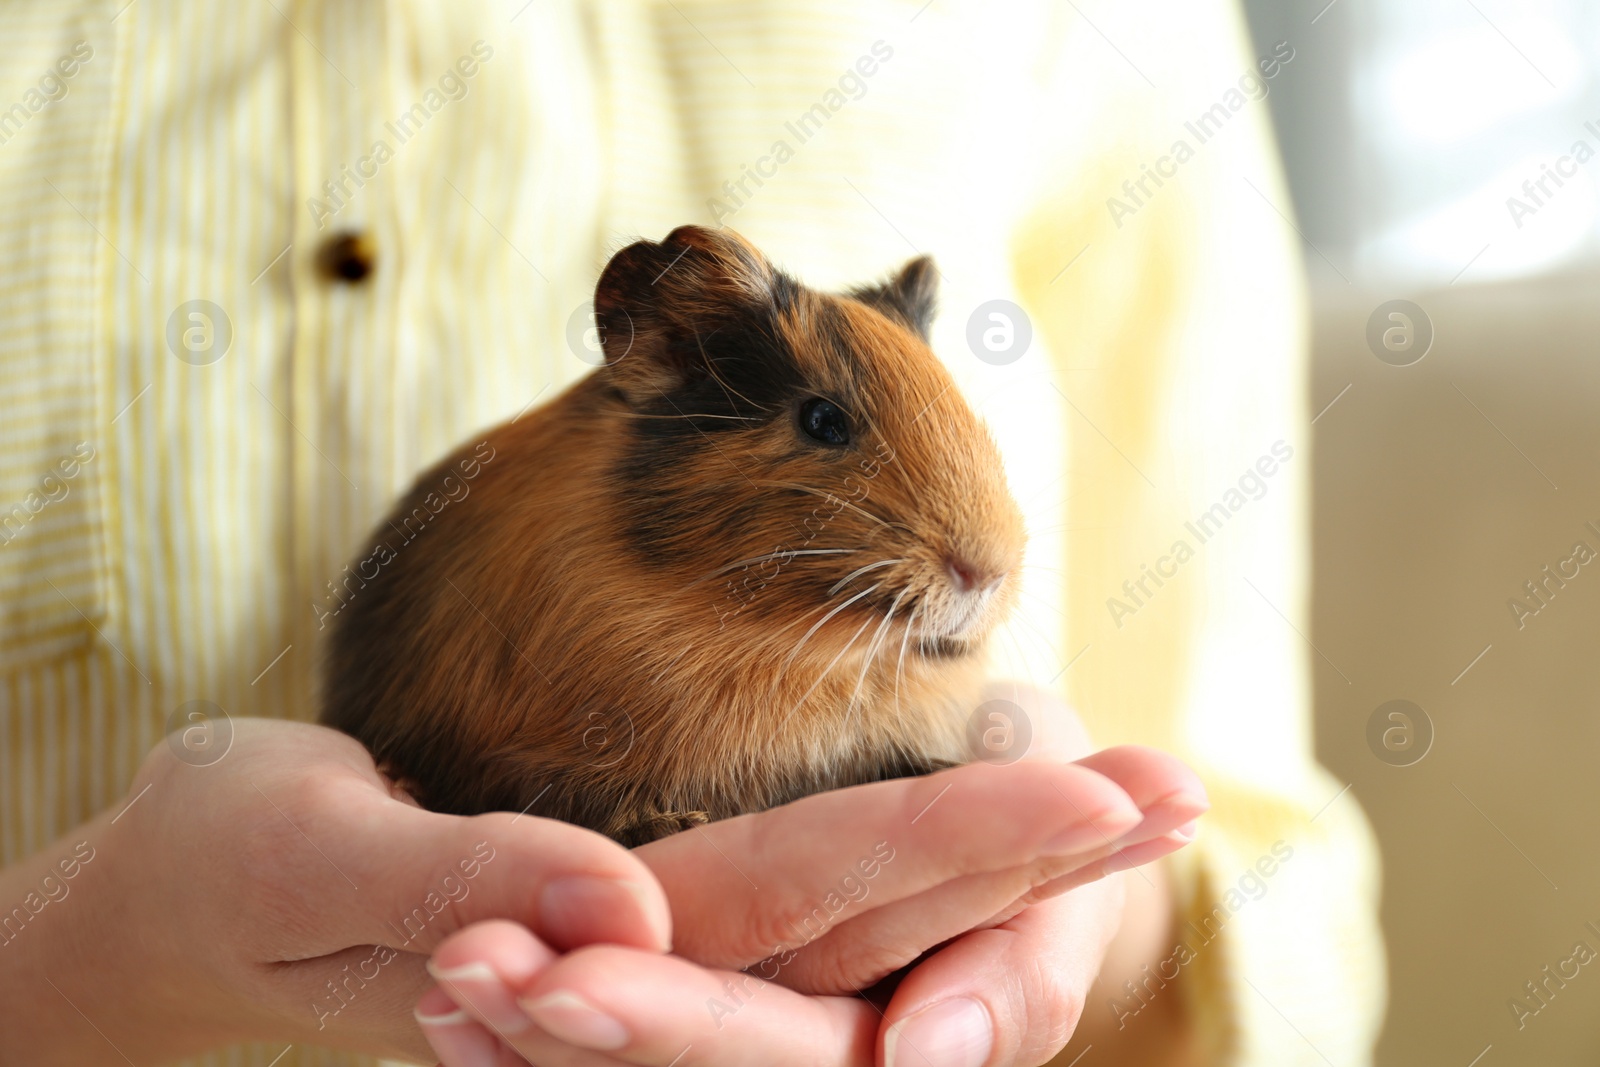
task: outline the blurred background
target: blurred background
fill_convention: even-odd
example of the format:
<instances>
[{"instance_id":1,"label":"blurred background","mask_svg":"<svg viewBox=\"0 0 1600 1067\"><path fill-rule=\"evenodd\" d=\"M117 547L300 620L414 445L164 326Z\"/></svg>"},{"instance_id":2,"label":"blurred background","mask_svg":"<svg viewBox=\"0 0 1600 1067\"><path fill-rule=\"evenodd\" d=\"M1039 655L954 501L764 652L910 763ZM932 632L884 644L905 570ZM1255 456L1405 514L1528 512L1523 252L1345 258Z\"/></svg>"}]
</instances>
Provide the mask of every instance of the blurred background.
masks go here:
<instances>
[{"instance_id":1,"label":"blurred background","mask_svg":"<svg viewBox=\"0 0 1600 1067\"><path fill-rule=\"evenodd\" d=\"M1385 871L1383 922L1390 952L1390 1008L1377 1062L1396 1066L1600 1063L1600 966L1583 964L1579 944L1600 952L1600 804L1596 804L1600 611L1600 540L1600 365L1595 358L1600 321L1600 4L1511 0L1246 2L1258 53L1286 39L1298 54L1268 96L1296 207L1316 313L1309 407L1314 417L1314 629L1318 756L1361 800L1380 837Z\"/></svg>"}]
</instances>

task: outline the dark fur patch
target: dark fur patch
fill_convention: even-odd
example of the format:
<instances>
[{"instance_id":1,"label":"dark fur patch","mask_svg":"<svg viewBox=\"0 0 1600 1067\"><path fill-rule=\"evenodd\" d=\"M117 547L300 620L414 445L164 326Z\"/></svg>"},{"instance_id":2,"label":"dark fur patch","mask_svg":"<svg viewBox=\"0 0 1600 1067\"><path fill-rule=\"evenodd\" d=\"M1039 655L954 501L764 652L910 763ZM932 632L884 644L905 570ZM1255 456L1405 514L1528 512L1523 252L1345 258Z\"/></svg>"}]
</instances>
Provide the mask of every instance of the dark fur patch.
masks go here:
<instances>
[{"instance_id":1,"label":"dark fur patch","mask_svg":"<svg viewBox=\"0 0 1600 1067\"><path fill-rule=\"evenodd\" d=\"M926 342L929 338L929 332L937 310L937 291L938 271L931 257L924 255L913 259L886 282L852 289L849 295L913 330Z\"/></svg>"},{"instance_id":2,"label":"dark fur patch","mask_svg":"<svg viewBox=\"0 0 1600 1067\"><path fill-rule=\"evenodd\" d=\"M821 358L841 370L846 382L854 362L844 317L830 299L811 294L792 279L774 271L771 306L700 330L679 328L666 342L673 364L689 368L678 388L660 392L634 408L629 443L615 472L631 542L647 557L670 560L698 553L705 538L727 539L754 525L765 511L754 503L733 504L749 497L748 479L759 479L764 473L740 444L741 435L771 433L793 419L798 402L811 395L840 393L816 383L805 367ZM795 338L782 326L800 320L812 328L806 338ZM706 483L692 490L681 483L692 466L694 478ZM856 403L853 389L835 398L848 409ZM804 360L796 350L798 344L810 350ZM805 447L796 439L796 454Z\"/></svg>"},{"instance_id":3,"label":"dark fur patch","mask_svg":"<svg viewBox=\"0 0 1600 1067\"><path fill-rule=\"evenodd\" d=\"M728 508L730 500L749 496L745 480L754 473L733 439L787 418L793 399L806 384L796 361L765 324L727 324L703 336L675 338L672 343L692 350L696 372L676 391L660 393L632 413L630 439L615 473L630 539L645 553L673 557L691 551L704 534L726 522L716 516ZM689 465L696 464L697 476L710 479L697 489L682 484Z\"/></svg>"}]
</instances>

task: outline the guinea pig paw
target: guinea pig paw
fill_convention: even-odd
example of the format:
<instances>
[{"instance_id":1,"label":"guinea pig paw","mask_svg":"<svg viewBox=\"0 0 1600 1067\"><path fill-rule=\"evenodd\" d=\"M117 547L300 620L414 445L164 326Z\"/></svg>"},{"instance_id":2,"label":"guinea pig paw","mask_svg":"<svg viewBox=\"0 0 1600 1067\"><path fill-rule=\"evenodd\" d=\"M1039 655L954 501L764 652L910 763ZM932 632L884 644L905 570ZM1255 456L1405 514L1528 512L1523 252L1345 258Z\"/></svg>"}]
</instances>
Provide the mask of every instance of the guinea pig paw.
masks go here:
<instances>
[{"instance_id":1,"label":"guinea pig paw","mask_svg":"<svg viewBox=\"0 0 1600 1067\"><path fill-rule=\"evenodd\" d=\"M632 848L710 822L711 816L705 811L647 811L617 835L618 839Z\"/></svg>"},{"instance_id":2,"label":"guinea pig paw","mask_svg":"<svg viewBox=\"0 0 1600 1067\"><path fill-rule=\"evenodd\" d=\"M421 789L414 780L399 776L386 762L376 768L391 798L414 807L424 806L416 799Z\"/></svg>"}]
</instances>

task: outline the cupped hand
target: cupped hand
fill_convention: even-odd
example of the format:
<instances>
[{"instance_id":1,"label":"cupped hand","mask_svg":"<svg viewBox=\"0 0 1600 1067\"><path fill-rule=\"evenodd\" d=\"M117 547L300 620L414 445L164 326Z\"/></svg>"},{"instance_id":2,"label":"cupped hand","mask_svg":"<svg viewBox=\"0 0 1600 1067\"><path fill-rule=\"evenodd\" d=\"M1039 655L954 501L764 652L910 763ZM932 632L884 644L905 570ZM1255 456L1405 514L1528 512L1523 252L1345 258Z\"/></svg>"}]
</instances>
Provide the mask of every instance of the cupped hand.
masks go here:
<instances>
[{"instance_id":1,"label":"cupped hand","mask_svg":"<svg viewBox=\"0 0 1600 1067\"><path fill-rule=\"evenodd\" d=\"M1068 762L1032 759L1009 766L975 764L924 778L884 782L810 797L784 807L687 831L636 850L667 891L675 927L673 955L594 945L562 955L516 923L483 923L441 944L431 966L441 984L418 1004L425 1031L447 1067L493 1064L798 1065L987 1065L1044 1062L1068 1040L1122 913L1122 883L1104 876L1166 855L1189 840L1207 801L1198 780L1176 760L1151 750L1120 747ZM1058 728L1053 753L1088 744L1073 720ZM1066 714L1051 698L1031 693L1017 697L1041 716ZM896 986L858 994L897 974Z\"/></svg>"},{"instance_id":2,"label":"cupped hand","mask_svg":"<svg viewBox=\"0 0 1600 1067\"><path fill-rule=\"evenodd\" d=\"M92 857L75 871L68 895L48 908L6 948L9 980L0 980L6 1050L28 1063L162 1062L215 1045L247 1039L327 1045L410 1059L432 1058L411 1013L428 982L424 961L452 935L482 919L508 919L558 949L604 941L646 955L666 950L671 922L659 886L639 857L595 834L562 823L505 813L466 818L428 813L392 791L360 743L327 728L290 722L238 719L224 756L193 758L178 744L161 743L143 764L125 801L77 831ZM39 880L26 861L0 879L8 900Z\"/></svg>"}]
</instances>

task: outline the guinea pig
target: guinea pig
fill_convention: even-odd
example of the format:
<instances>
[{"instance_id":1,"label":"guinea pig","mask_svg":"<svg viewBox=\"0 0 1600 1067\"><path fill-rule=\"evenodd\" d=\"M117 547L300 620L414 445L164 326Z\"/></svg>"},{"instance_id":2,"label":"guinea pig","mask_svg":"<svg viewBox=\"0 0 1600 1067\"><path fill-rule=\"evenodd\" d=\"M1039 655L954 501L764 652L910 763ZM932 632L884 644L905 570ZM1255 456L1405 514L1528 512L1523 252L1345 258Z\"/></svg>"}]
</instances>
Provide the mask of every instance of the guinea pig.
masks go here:
<instances>
[{"instance_id":1,"label":"guinea pig","mask_svg":"<svg viewBox=\"0 0 1600 1067\"><path fill-rule=\"evenodd\" d=\"M973 758L966 725L979 700L985 638L1013 606L1024 544L1024 526L994 442L927 344L938 274L930 258L916 258L885 282L834 295L803 287L733 232L683 225L659 243L641 240L617 252L600 275L593 303L605 363L550 402L494 429L426 472L375 535L376 569L338 612L326 653L322 721L362 740L386 773L429 809L464 815L503 809L567 820L634 846L707 821L769 808L817 791L928 772Z\"/></svg>"}]
</instances>

